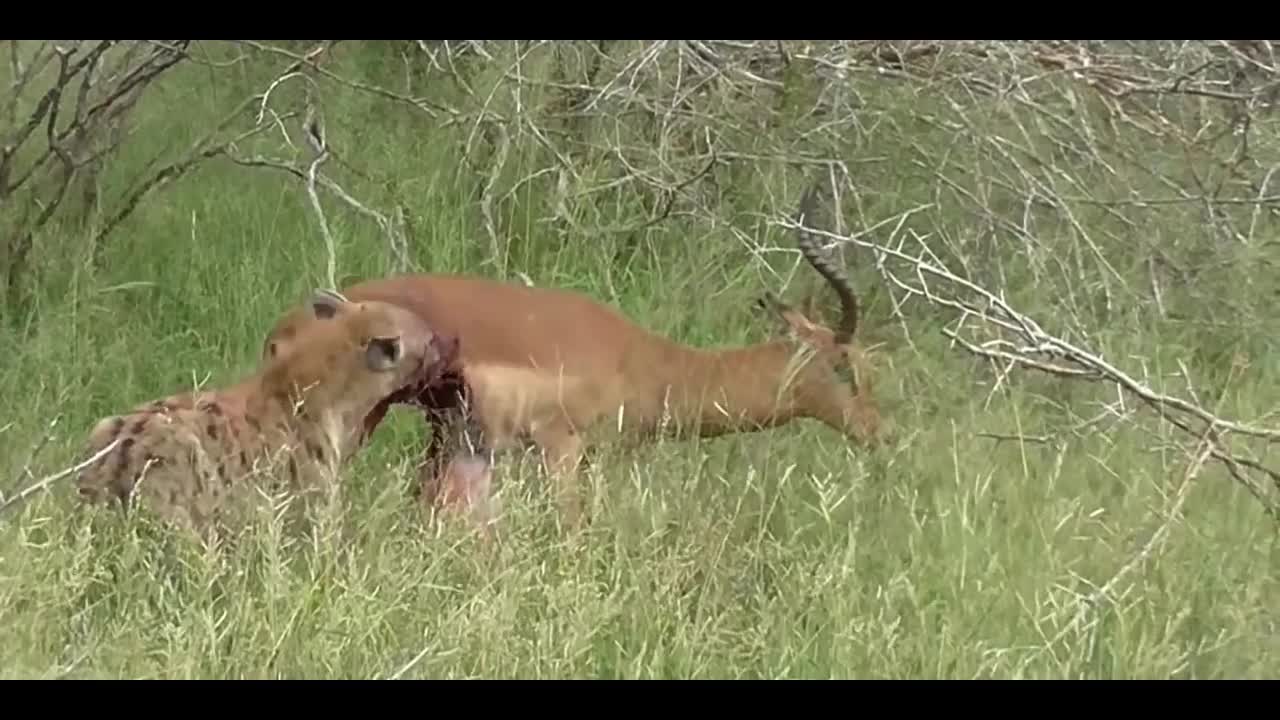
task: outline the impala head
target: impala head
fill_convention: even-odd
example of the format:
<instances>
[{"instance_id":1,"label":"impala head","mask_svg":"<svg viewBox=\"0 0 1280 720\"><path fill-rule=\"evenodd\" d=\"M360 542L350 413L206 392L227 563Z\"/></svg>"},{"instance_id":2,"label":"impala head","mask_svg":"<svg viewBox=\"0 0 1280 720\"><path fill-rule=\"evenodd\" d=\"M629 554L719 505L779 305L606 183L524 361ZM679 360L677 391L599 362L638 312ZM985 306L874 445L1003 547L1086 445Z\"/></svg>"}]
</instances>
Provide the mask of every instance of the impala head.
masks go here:
<instances>
[{"instance_id":1,"label":"impala head","mask_svg":"<svg viewBox=\"0 0 1280 720\"><path fill-rule=\"evenodd\" d=\"M286 335L269 339L264 348L264 382L271 393L293 395L304 392L308 402L325 407L339 406L365 412L388 396L409 388L419 388L437 380L456 359L457 342L440 338L414 313L395 305L379 302L351 302L336 293L319 289L295 317L306 316L321 322L302 322L292 325Z\"/></svg>"},{"instance_id":2,"label":"impala head","mask_svg":"<svg viewBox=\"0 0 1280 720\"><path fill-rule=\"evenodd\" d=\"M802 228L797 229L797 243L804 257L834 290L841 304L841 319L834 329L817 322L771 293L764 295L757 303L757 308L772 314L780 320L794 359L787 367L791 375L788 394L794 413L823 421L859 442L873 443L880 439L880 415L873 395L871 368L863 350L854 340L859 320L858 302L847 273L822 252L819 238ZM816 227L819 217L822 183L815 183L802 199L797 219L803 226Z\"/></svg>"}]
</instances>

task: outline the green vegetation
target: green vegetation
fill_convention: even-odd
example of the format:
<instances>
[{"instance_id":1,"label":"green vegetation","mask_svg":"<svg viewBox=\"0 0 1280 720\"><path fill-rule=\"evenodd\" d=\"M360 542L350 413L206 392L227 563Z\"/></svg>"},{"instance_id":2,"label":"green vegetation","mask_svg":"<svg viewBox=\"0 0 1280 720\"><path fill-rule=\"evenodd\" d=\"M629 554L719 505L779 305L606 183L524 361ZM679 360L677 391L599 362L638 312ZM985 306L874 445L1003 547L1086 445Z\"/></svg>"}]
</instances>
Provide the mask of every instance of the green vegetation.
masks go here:
<instances>
[{"instance_id":1,"label":"green vegetation","mask_svg":"<svg viewBox=\"0 0 1280 720\"><path fill-rule=\"evenodd\" d=\"M319 169L364 206L391 217L402 206L409 267L577 288L678 339L707 346L757 342L775 329L751 304L766 289L798 302L815 293L826 320L837 308L782 226L819 161L841 160L843 232L920 257L925 247L954 273L994 292L1052 334L1087 348L1157 391L1191 400L1224 419L1267 426L1280 404L1276 180L1280 126L1270 108L1188 93L1108 91L1156 86L1203 65L1187 84L1245 96L1276 78L1232 75L1234 56L1217 46L1150 45L1142 58L1123 46L1092 48L1113 75L1063 73L1043 60L1076 52L990 43L985 57L956 48L897 70L853 45L789 44L785 64L773 44L705 46L721 55L719 73L689 45L492 43L483 47L342 41L324 55L323 72L286 80L217 130L217 123L294 62L264 48L203 42L142 92L119 148L90 180L96 200L74 188L55 218L36 232L24 270L4 290L0 374L0 489L6 496L72 464L96 418L201 382L225 384L254 368L263 335L277 316L326 280L328 256L304 180L277 169L233 163L256 156L307 168L311 158L300 129L309 91L335 155ZM498 469L505 513L502 542L487 549L459 528L423 519L407 496L425 436L413 412L397 409L347 473L343 512L297 538L267 520L237 548L202 552L157 529L124 525L116 513L83 511L65 479L0 514L0 670L3 677L403 677L1259 678L1280 676L1280 536L1264 505L1211 458L1182 489L1198 445L1116 384L1055 376L974 356L942 334L946 327L977 344L995 337L996 326L917 296L907 303L864 245L842 251L863 301L863 342L876 345L877 391L897 434L887 448L865 453L817 423L799 422L769 433L602 452L591 459L591 528L573 542L558 534L550 491L532 457ZM319 185L341 285L398 269L387 231ZM253 128L263 106L264 129L155 188L95 247L90 241L142 180L192 151L220 146ZM1232 451L1280 467L1275 451L1231 434ZM17 102L22 119L54 78L50 70ZM0 228L11 237L20 223L17 199L0 206ZM884 271L918 286L912 263L889 257ZM937 298L976 300L930 277ZM1273 504L1276 485L1251 474ZM39 156L42 129L20 158ZM271 44L304 54L311 43ZM386 95L422 97L420 108Z\"/></svg>"}]
</instances>

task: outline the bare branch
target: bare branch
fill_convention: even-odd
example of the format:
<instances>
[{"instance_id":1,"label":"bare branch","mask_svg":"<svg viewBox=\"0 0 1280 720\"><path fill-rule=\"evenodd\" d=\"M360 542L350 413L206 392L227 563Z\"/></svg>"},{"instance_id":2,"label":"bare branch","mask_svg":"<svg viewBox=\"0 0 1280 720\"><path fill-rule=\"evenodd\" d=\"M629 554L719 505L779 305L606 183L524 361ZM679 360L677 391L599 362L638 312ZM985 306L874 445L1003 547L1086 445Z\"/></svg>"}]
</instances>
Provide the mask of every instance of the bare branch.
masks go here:
<instances>
[{"instance_id":1,"label":"bare branch","mask_svg":"<svg viewBox=\"0 0 1280 720\"><path fill-rule=\"evenodd\" d=\"M9 498L4 499L0 504L0 513L24 500L37 492L62 479L71 476L109 454L120 442L122 438L116 438L89 458L75 465L40 480Z\"/></svg>"},{"instance_id":2,"label":"bare branch","mask_svg":"<svg viewBox=\"0 0 1280 720\"><path fill-rule=\"evenodd\" d=\"M7 302L15 306L22 305L23 284L36 238L62 208L74 183L82 180L85 201L79 209L81 220L86 218L97 194L93 186L104 159L120 145L124 121L145 88L181 60L181 55L157 47L148 53L139 51L143 44L114 41L42 44L25 67L16 40L11 45L10 68L15 73L8 105L9 126L0 131L0 202L11 208L0 247L0 280L5 285ZM18 119L22 96L39 78L50 83L30 107L26 119ZM49 63L55 63L52 79L39 73ZM19 158L25 158L26 167L18 168ZM108 53L114 52L114 60L108 63ZM39 135L34 132L38 126L45 131ZM179 48L188 41L176 41Z\"/></svg>"},{"instance_id":3,"label":"bare branch","mask_svg":"<svg viewBox=\"0 0 1280 720\"><path fill-rule=\"evenodd\" d=\"M961 338L958 332L944 328L942 332L966 350L976 355L1013 363L1064 377L1080 377L1111 382L1136 396L1157 411L1162 417L1189 434L1209 438L1208 455L1224 463L1234 477L1262 502L1267 513L1280 522L1280 504L1246 476L1245 469L1261 472L1280 490L1280 474L1253 460L1239 457L1223 449L1222 440L1229 433L1272 441L1280 439L1280 430L1224 419L1191 401L1155 390L1109 362L1100 355L1048 333L1033 319L1015 310L1000 297L970 281L960 278L945 268L894 249L855 237L842 237L827 230L807 228L809 232L856 245L906 262L913 266L919 285L913 286L894 277L895 284L913 294L934 303L962 311L961 322L970 317L978 318L993 327L1020 337L1020 344L1002 338L976 343ZM981 297L996 316L968 302L946 298L930 288L926 276L941 279L961 290ZM1036 355L1057 357L1078 367L1073 368L1037 359ZM797 227L793 219L785 218L776 223L788 227ZM1202 423L1198 429L1189 424L1192 419Z\"/></svg>"},{"instance_id":4,"label":"bare branch","mask_svg":"<svg viewBox=\"0 0 1280 720\"><path fill-rule=\"evenodd\" d=\"M316 154L308 169L307 176L307 193L318 221L327 252L327 287L334 289L338 287L336 277L336 247L316 191L316 179L319 168L329 157L329 153L322 122L316 115L315 105L308 103L307 114L303 124L305 136L309 145Z\"/></svg>"},{"instance_id":5,"label":"bare branch","mask_svg":"<svg viewBox=\"0 0 1280 720\"><path fill-rule=\"evenodd\" d=\"M440 104L433 103L423 98L413 98L373 85L344 78L320 66L319 58L327 48L323 46L304 56L276 47L248 40L240 40L239 42L255 49L289 58L297 61L297 66L312 69L322 76L349 87L367 92L411 106L434 118L441 112L457 116L457 111Z\"/></svg>"}]
</instances>

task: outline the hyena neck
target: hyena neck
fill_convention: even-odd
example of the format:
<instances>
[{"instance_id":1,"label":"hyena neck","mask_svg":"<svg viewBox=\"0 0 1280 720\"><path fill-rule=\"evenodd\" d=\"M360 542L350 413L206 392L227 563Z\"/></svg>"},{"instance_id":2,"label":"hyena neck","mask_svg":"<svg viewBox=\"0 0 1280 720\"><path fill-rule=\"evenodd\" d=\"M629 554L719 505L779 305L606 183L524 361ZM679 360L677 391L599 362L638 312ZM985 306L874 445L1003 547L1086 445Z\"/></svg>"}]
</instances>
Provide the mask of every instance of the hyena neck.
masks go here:
<instances>
[{"instance_id":1,"label":"hyena neck","mask_svg":"<svg viewBox=\"0 0 1280 720\"><path fill-rule=\"evenodd\" d=\"M311 444L324 447L324 463L334 470L352 456L359 446L364 420L373 407L330 407L316 408L304 406L300 409L299 420L305 420L298 423L295 432Z\"/></svg>"},{"instance_id":2,"label":"hyena neck","mask_svg":"<svg viewBox=\"0 0 1280 720\"><path fill-rule=\"evenodd\" d=\"M261 402L282 414L291 434L310 446L313 459L317 453L316 448L323 448L324 463L335 468L347 460L359 447L366 417L375 409L378 399L368 401L340 398L335 403L331 390L323 387L318 383L303 384L295 380L287 382L272 382L272 378L267 378L263 390L258 394Z\"/></svg>"}]
</instances>

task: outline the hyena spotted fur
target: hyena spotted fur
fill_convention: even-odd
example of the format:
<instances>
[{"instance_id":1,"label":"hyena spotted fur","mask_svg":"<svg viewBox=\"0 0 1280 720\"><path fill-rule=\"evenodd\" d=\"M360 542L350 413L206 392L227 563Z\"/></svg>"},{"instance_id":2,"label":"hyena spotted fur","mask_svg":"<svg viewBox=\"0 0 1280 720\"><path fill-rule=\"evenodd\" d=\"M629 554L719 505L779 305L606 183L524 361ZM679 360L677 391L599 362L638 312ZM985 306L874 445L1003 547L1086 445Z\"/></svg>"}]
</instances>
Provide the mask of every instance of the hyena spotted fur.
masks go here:
<instances>
[{"instance_id":1,"label":"hyena spotted fur","mask_svg":"<svg viewBox=\"0 0 1280 720\"><path fill-rule=\"evenodd\" d=\"M230 387L170 396L99 421L89 434L84 455L89 458L117 440L116 447L80 472L76 484L81 498L92 505L115 498L127 509L139 499L161 518L205 534L231 502L261 482L265 489L301 492L332 489L340 468L361 445L366 416L387 397L407 388L428 387L456 360L457 341L437 336L425 322L406 310L380 302L350 303L339 296L321 291L308 303L313 313L334 321L314 324L285 351L267 360L256 372Z\"/></svg>"}]
</instances>

